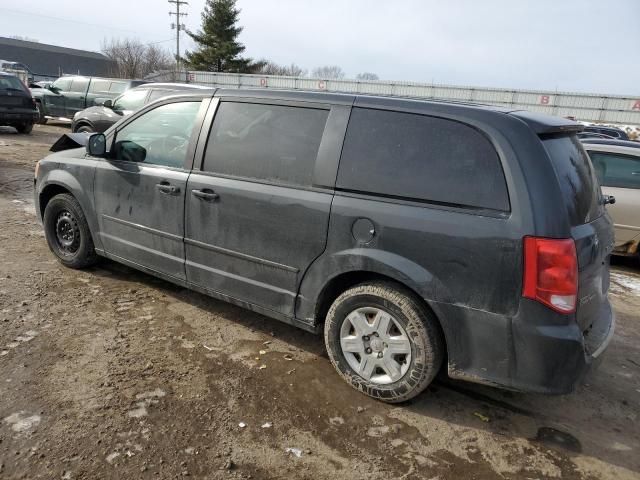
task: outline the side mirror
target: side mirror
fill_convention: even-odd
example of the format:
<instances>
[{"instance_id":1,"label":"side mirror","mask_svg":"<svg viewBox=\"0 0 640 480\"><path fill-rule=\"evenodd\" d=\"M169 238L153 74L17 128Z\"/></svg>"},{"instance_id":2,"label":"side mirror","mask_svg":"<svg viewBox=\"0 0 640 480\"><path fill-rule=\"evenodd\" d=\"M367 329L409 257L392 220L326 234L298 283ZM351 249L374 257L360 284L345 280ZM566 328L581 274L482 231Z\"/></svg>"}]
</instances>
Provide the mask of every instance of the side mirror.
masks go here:
<instances>
[{"instance_id":1,"label":"side mirror","mask_svg":"<svg viewBox=\"0 0 640 480\"><path fill-rule=\"evenodd\" d=\"M106 136L102 133L97 133L90 136L86 148L86 150L89 155L96 157L103 157L106 152Z\"/></svg>"},{"instance_id":2,"label":"side mirror","mask_svg":"<svg viewBox=\"0 0 640 480\"><path fill-rule=\"evenodd\" d=\"M111 99L104 99L103 103L102 101L102 106L106 108L112 109L113 107L113 100Z\"/></svg>"},{"instance_id":3,"label":"side mirror","mask_svg":"<svg viewBox=\"0 0 640 480\"><path fill-rule=\"evenodd\" d=\"M59 89L52 84L50 86L49 84L46 88L54 93L58 93Z\"/></svg>"}]
</instances>

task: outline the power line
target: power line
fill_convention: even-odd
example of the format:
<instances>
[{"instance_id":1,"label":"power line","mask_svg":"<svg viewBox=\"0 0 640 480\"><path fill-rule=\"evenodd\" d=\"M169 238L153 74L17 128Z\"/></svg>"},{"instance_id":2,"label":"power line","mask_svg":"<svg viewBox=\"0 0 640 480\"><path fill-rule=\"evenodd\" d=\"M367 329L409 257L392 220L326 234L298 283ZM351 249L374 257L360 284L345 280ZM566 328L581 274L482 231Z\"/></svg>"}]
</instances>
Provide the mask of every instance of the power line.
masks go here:
<instances>
[{"instance_id":1,"label":"power line","mask_svg":"<svg viewBox=\"0 0 640 480\"><path fill-rule=\"evenodd\" d=\"M6 8L0 7L0 10L7 12L30 16L35 16L67 22L75 23L90 26L103 28L111 30L115 30L132 33L138 34L138 32L131 30L108 26L102 24L98 24L81 21L79 20L69 19L48 15Z\"/></svg>"}]
</instances>

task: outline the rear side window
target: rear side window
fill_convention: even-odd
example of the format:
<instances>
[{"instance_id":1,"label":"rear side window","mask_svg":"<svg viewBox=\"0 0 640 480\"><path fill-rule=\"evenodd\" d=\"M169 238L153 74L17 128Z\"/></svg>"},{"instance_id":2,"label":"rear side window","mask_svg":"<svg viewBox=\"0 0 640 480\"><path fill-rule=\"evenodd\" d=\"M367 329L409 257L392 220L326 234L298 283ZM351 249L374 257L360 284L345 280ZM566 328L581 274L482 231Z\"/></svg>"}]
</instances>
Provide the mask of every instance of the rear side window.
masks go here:
<instances>
[{"instance_id":1,"label":"rear side window","mask_svg":"<svg viewBox=\"0 0 640 480\"><path fill-rule=\"evenodd\" d=\"M328 110L287 106L230 102L222 102L219 106L213 124L206 151L203 170L226 175L305 186L311 185L315 162L329 112Z\"/></svg>"},{"instance_id":2,"label":"rear side window","mask_svg":"<svg viewBox=\"0 0 640 480\"><path fill-rule=\"evenodd\" d=\"M590 159L576 135L552 135L542 137L543 144L553 164L570 218L572 225L579 225L591 222L602 214L603 210L599 185Z\"/></svg>"},{"instance_id":3,"label":"rear side window","mask_svg":"<svg viewBox=\"0 0 640 480\"><path fill-rule=\"evenodd\" d=\"M597 176L600 183L603 186L623 188L640 189L640 157L596 151L590 151L589 154Z\"/></svg>"},{"instance_id":4,"label":"rear side window","mask_svg":"<svg viewBox=\"0 0 640 480\"><path fill-rule=\"evenodd\" d=\"M370 109L354 108L351 115L339 168L337 187L341 189L443 204L506 211L510 209L506 183L500 160L494 147L485 136L470 126L454 121L421 115Z\"/></svg>"}]
</instances>

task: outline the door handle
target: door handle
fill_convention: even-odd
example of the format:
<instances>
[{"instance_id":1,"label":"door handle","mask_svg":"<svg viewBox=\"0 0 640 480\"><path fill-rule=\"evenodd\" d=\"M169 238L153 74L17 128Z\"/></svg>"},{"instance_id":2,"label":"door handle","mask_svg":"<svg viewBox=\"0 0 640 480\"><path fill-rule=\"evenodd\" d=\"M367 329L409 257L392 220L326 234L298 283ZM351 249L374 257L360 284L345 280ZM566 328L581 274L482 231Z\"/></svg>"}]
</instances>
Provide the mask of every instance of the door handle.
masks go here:
<instances>
[{"instance_id":1,"label":"door handle","mask_svg":"<svg viewBox=\"0 0 640 480\"><path fill-rule=\"evenodd\" d=\"M169 183L164 182L162 183L156 184L156 188L162 193L166 194L175 195L179 193L180 192L180 188L169 184Z\"/></svg>"},{"instance_id":2,"label":"door handle","mask_svg":"<svg viewBox=\"0 0 640 480\"><path fill-rule=\"evenodd\" d=\"M199 198L206 201L213 201L218 199L219 195L213 191L209 189L204 189L202 190L192 190L192 194L198 198Z\"/></svg>"}]
</instances>

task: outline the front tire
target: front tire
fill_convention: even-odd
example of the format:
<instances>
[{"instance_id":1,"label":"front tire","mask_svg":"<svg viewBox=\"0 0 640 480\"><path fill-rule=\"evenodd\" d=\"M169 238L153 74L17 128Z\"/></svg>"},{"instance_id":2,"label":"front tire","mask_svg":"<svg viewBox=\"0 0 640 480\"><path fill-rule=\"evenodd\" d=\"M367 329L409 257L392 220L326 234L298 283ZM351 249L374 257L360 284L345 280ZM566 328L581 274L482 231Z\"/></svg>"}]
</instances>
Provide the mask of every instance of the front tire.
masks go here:
<instances>
[{"instance_id":1,"label":"front tire","mask_svg":"<svg viewBox=\"0 0 640 480\"><path fill-rule=\"evenodd\" d=\"M53 197L48 203L45 209L43 220L45 235L49 248L63 265L76 269L86 268L98 262L91 235L86 218L77 200L71 194L60 194Z\"/></svg>"},{"instance_id":2,"label":"front tire","mask_svg":"<svg viewBox=\"0 0 640 480\"><path fill-rule=\"evenodd\" d=\"M36 107L38 111L38 118L37 123L40 124L46 124L48 120L44 115L44 114L41 102L37 101L39 102L36 102Z\"/></svg>"},{"instance_id":3,"label":"front tire","mask_svg":"<svg viewBox=\"0 0 640 480\"><path fill-rule=\"evenodd\" d=\"M341 294L330 307L325 324L325 342L330 360L340 375L353 387L371 397L390 403L398 403L411 399L423 391L433 379L440 369L444 354L444 344L437 320L427 307L410 292L392 283L376 282L357 285Z\"/></svg>"},{"instance_id":4,"label":"front tire","mask_svg":"<svg viewBox=\"0 0 640 480\"><path fill-rule=\"evenodd\" d=\"M95 131L91 126L87 125L82 125L78 127L77 127L75 131L77 133L94 133Z\"/></svg>"}]
</instances>

